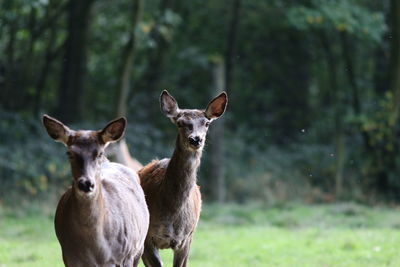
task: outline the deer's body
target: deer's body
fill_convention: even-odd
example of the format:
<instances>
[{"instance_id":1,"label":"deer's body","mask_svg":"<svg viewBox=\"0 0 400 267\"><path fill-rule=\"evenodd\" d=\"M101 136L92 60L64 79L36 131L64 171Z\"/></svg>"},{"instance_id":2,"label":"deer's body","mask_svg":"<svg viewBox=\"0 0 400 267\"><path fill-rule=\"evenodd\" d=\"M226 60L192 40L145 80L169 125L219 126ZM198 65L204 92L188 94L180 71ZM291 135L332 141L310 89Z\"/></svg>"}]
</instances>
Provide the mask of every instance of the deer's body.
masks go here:
<instances>
[{"instance_id":1,"label":"deer's body","mask_svg":"<svg viewBox=\"0 0 400 267\"><path fill-rule=\"evenodd\" d=\"M55 218L55 226L56 234L62 249L63 260L66 266L127 266L137 266L144 249L144 242L148 228L149 215L143 192L138 182L138 176L134 171L120 164L109 162L103 154L104 147L109 142L119 139L125 127L125 122L117 121L112 122L103 131L73 131L54 119L47 117L43 120L51 137L67 145L74 179L73 184L64 194L61 198L58 205Z\"/></svg>"},{"instance_id":2,"label":"deer's body","mask_svg":"<svg viewBox=\"0 0 400 267\"><path fill-rule=\"evenodd\" d=\"M209 122L218 117L224 112L226 104L226 93L222 94L210 103L209 107L218 109L218 116L211 114L211 110L180 110L175 100L165 90L161 96L161 108L165 115L170 118L180 129L176 142L175 150L171 158L151 162L139 171L140 182L145 194L150 214L150 224L145 243L145 250L142 258L146 266L162 266L162 262L157 250L171 248L174 252L174 267L181 267L186 266L192 238L200 216L201 206L201 196L199 188L196 183L197 179L197 171L200 164L203 146Z\"/></svg>"},{"instance_id":3,"label":"deer's body","mask_svg":"<svg viewBox=\"0 0 400 267\"><path fill-rule=\"evenodd\" d=\"M175 250L181 250L185 245L190 243L191 237L195 229L200 216L201 204L201 196L199 188L196 184L196 175L197 169L200 163L200 155L189 155L185 156L176 151L171 159L165 159L158 161L154 161L148 165L139 172L142 187L145 193L148 205L151 215L149 230L147 238L147 242L153 243L155 247L162 249L171 248ZM183 170L178 172L174 170Z\"/></svg>"},{"instance_id":4,"label":"deer's body","mask_svg":"<svg viewBox=\"0 0 400 267\"><path fill-rule=\"evenodd\" d=\"M64 261L67 266L133 266L133 261L138 259L142 256L144 239L147 229L148 212L145 205L144 196L139 184L135 182L136 174L128 168L116 163L104 162L101 166L100 179L101 185L96 196L92 199L81 198L72 186L62 197L57 208L55 220L56 233L62 248Z\"/></svg>"}]
</instances>

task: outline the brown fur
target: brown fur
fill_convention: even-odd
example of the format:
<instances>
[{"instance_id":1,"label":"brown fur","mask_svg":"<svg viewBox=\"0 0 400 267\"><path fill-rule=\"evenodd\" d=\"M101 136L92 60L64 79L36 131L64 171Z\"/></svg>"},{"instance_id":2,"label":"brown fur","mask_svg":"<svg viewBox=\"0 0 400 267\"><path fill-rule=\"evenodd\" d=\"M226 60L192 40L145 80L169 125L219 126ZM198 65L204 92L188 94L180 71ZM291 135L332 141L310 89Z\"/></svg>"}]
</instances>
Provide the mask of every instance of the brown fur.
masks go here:
<instances>
[{"instance_id":1,"label":"brown fur","mask_svg":"<svg viewBox=\"0 0 400 267\"><path fill-rule=\"evenodd\" d=\"M146 253L155 249L165 249L170 248L174 250L174 263L179 260L179 264L174 264L174 266L185 266L193 234L197 225L199 219L201 208L201 196L199 188L196 184L196 173L198 165L200 162L200 155L193 156L198 159L193 167L188 167L182 176L173 170L176 166L175 161L180 167L186 158L181 158L174 153L173 158L152 162L139 171L139 176L141 180L141 185L145 193L147 203L151 215L149 229L145 243L145 251L143 258L146 266L159 266L161 261L157 253L155 256L158 260Z\"/></svg>"},{"instance_id":2,"label":"brown fur","mask_svg":"<svg viewBox=\"0 0 400 267\"><path fill-rule=\"evenodd\" d=\"M196 184L197 178L197 172L200 162L206 134L209 124L212 120L221 116L225 109L227 100L225 92L212 101L206 110L180 110L174 98L164 91L161 96L161 108L165 115L171 119L179 128L179 132L176 142L175 150L171 159L155 160L147 165L138 172L145 195L150 214L150 224L145 243L145 249L142 258L146 266L163 266L157 250L171 248L174 252L174 267L182 267L186 266L192 238L200 216L201 206L201 196L199 188ZM213 104L215 101L219 109ZM211 117L206 117L209 112Z\"/></svg>"}]
</instances>

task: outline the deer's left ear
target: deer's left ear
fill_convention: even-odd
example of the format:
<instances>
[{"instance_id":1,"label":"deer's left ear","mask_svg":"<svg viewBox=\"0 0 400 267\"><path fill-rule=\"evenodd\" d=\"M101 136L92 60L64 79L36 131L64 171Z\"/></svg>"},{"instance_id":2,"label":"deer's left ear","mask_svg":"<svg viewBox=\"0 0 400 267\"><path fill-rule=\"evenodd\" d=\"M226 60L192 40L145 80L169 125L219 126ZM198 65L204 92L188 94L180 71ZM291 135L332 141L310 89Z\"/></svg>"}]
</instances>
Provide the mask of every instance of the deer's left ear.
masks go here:
<instances>
[{"instance_id":1,"label":"deer's left ear","mask_svg":"<svg viewBox=\"0 0 400 267\"><path fill-rule=\"evenodd\" d=\"M226 92L222 92L222 93L213 99L208 105L205 111L205 114L207 118L211 120L216 119L223 115L224 111L225 112L228 101L227 93Z\"/></svg>"},{"instance_id":2,"label":"deer's left ear","mask_svg":"<svg viewBox=\"0 0 400 267\"><path fill-rule=\"evenodd\" d=\"M108 123L99 133L100 140L105 144L109 143L110 142L118 141L123 135L124 134L127 122L126 118L122 117L117 119L116 119Z\"/></svg>"}]
</instances>

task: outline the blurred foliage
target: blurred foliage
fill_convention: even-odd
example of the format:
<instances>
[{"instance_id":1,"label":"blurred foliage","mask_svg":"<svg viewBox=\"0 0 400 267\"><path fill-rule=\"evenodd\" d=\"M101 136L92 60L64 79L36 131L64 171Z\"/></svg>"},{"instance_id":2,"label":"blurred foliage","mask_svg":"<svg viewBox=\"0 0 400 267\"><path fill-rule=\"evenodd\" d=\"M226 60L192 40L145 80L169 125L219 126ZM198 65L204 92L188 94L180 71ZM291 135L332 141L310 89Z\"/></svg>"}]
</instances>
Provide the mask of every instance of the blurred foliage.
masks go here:
<instances>
[{"instance_id":1,"label":"blurred foliage","mask_svg":"<svg viewBox=\"0 0 400 267\"><path fill-rule=\"evenodd\" d=\"M10 197L9 201L13 202L17 200L19 195L24 195L27 200L36 198L42 194L54 189L54 187L50 188L50 186L61 186L65 187L65 177L69 175L69 165L52 143L48 141L43 132L41 125L31 119L27 119L15 114L2 111L0 117L1 124L0 131L1 136L0 147L0 174L1 180L0 195Z\"/></svg>"},{"instance_id":2,"label":"blurred foliage","mask_svg":"<svg viewBox=\"0 0 400 267\"><path fill-rule=\"evenodd\" d=\"M225 116L225 162L228 199L242 202L257 199L272 203L280 203L293 198L311 202L326 202L344 199L367 201L400 199L398 122L395 115L395 94L388 84L391 37L389 21L390 1L355 0L247 1L242 0L238 16L237 47L231 59L233 66L231 88L227 88L230 100ZM204 108L213 96L211 66L215 60L227 62L228 39L233 2L206 0L180 1L154 0L144 1L139 24L133 30L131 20L134 0L118 0L111 4L104 0L94 0L88 20L86 74L81 95L84 120L72 122L72 128L99 128L114 116L118 89L125 57L124 49L132 33L136 35L136 50L131 77L131 89L127 99L129 124L126 137L132 155L145 164L153 158L169 157L173 151L176 128L159 111L158 96L162 89L168 89L182 108ZM7 0L0 4L0 201L23 193L29 199L64 190L70 182L69 165L62 155L63 147L49 139L40 122L41 113L54 115L63 102L58 101L68 28L68 10L71 0ZM209 199L215 182L210 175L209 155L212 151L213 140L209 138L199 176L205 199ZM337 193L334 188L341 180L345 192Z\"/></svg>"},{"instance_id":3,"label":"blurred foliage","mask_svg":"<svg viewBox=\"0 0 400 267\"><path fill-rule=\"evenodd\" d=\"M363 169L363 174L370 179L367 179L368 186L377 185L381 187L386 185L390 185L390 190L386 193L393 198L397 198L400 185L400 181L398 177L400 170L399 137L397 131L397 123L394 115L395 105L395 98L392 92L388 91L379 102L376 110L367 116L362 118L362 126L365 132L368 133L369 137L370 152L365 159L366 163ZM384 180L379 182L379 178Z\"/></svg>"},{"instance_id":4,"label":"blurred foliage","mask_svg":"<svg viewBox=\"0 0 400 267\"><path fill-rule=\"evenodd\" d=\"M376 42L380 42L383 34L387 29L384 19L384 15L380 12L374 12L364 7L357 4L357 1L340 0L334 1L312 0L310 7L306 6L293 7L289 10L288 17L289 22L299 29L304 30L318 30L320 29L330 31L346 32L361 39L368 40L372 40Z\"/></svg>"}]
</instances>

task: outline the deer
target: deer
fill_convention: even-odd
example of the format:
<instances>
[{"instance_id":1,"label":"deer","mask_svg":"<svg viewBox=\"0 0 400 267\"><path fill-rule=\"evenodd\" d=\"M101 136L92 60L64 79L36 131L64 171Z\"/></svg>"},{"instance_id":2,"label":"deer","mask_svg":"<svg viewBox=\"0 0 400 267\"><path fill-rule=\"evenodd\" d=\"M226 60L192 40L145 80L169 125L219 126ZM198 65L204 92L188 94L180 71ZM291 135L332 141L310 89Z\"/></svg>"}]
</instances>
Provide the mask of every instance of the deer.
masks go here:
<instances>
[{"instance_id":1,"label":"deer","mask_svg":"<svg viewBox=\"0 0 400 267\"><path fill-rule=\"evenodd\" d=\"M101 130L73 130L54 118L44 114L42 122L50 137L66 146L73 179L72 184L61 197L57 206L54 223L56 235L61 247L63 261L66 267L74 266L102 266L106 267L113 266L129 267L138 265L144 249L144 241L147 233L149 222L149 214L143 191L140 185L137 173L121 164L110 162L104 154L107 145L118 140L123 136L127 122L125 118L121 117L110 122Z\"/></svg>"},{"instance_id":2,"label":"deer","mask_svg":"<svg viewBox=\"0 0 400 267\"><path fill-rule=\"evenodd\" d=\"M159 249L172 249L174 254L173 267L183 267L187 265L188 257L192 240L192 236L199 220L201 209L201 195L197 180L197 171L199 167L208 128L211 122L224 114L227 104L227 93L223 92L212 100L205 110L193 109L180 109L177 102L165 89L161 94L160 98L161 112L178 127L175 149L170 159L154 160L138 171L141 183L144 191L150 214L150 224L145 243L142 259L146 267L155 266L164 266L159 254Z\"/></svg>"}]
</instances>

